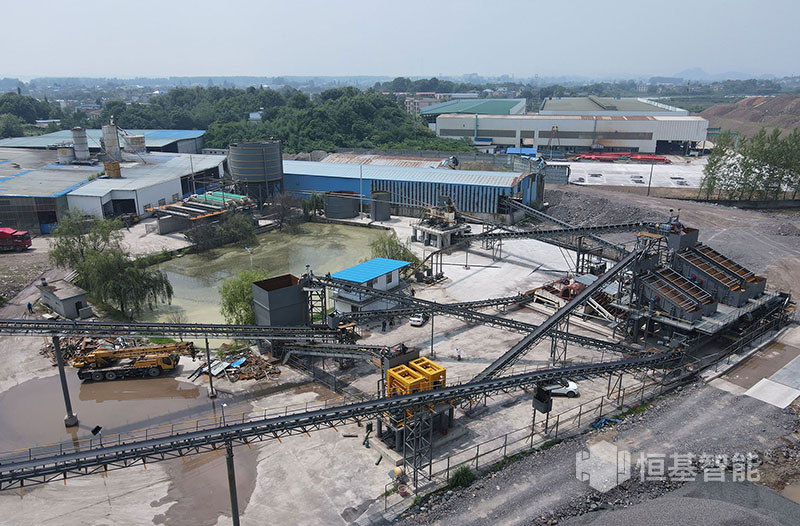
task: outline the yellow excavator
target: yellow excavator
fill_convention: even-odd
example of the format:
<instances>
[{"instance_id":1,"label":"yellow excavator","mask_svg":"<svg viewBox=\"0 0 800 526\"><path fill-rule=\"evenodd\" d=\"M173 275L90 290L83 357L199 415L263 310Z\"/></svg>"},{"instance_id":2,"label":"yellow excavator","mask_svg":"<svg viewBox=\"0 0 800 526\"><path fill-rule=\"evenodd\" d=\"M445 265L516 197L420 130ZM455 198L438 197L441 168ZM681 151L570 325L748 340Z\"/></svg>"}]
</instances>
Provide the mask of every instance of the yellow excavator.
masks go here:
<instances>
[{"instance_id":1,"label":"yellow excavator","mask_svg":"<svg viewBox=\"0 0 800 526\"><path fill-rule=\"evenodd\" d=\"M72 366L78 369L78 377L82 380L98 381L142 377L158 377L165 371L176 369L181 354L193 354L193 345L190 341L171 344L143 347L136 347L116 349L110 348L101 348L81 356L76 356L72 361Z\"/></svg>"}]
</instances>

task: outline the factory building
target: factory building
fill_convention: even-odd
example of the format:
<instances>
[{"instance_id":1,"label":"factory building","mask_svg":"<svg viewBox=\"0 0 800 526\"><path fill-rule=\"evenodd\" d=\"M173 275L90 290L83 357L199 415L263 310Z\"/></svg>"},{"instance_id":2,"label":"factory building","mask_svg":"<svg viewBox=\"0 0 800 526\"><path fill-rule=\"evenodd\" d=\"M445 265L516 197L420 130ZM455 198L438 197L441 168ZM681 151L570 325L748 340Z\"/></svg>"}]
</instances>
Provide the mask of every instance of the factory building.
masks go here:
<instances>
[{"instance_id":1,"label":"factory building","mask_svg":"<svg viewBox=\"0 0 800 526\"><path fill-rule=\"evenodd\" d=\"M204 130L161 130L147 129L122 131L118 129L118 144L125 146L129 143L129 138L143 138L146 151L151 152L192 153L201 153L203 146ZM73 133L69 130L62 130L57 132L35 136L9 138L0 140L0 148L55 149L73 143ZM101 151L103 131L99 129L85 129L88 147L91 153L96 153Z\"/></svg>"},{"instance_id":2,"label":"factory building","mask_svg":"<svg viewBox=\"0 0 800 526\"><path fill-rule=\"evenodd\" d=\"M526 99L522 98L518 99L492 99L478 99L452 100L438 104L430 105L419 110L420 116L431 122L435 121L436 117L443 114L492 115L513 115L524 114L526 107Z\"/></svg>"},{"instance_id":3,"label":"factory building","mask_svg":"<svg viewBox=\"0 0 800 526\"><path fill-rule=\"evenodd\" d=\"M284 189L306 199L313 193L337 192L339 197L351 193L367 210L372 195L381 192L389 196L390 212L396 215L419 216L420 208L435 206L448 197L458 210L481 218L507 222L512 222L511 213L504 205L505 197L515 197L528 205L543 198L544 177L537 173L479 171L464 171L439 168L422 168L391 166L361 165L303 161L283 161Z\"/></svg>"},{"instance_id":4,"label":"factory building","mask_svg":"<svg viewBox=\"0 0 800 526\"><path fill-rule=\"evenodd\" d=\"M454 139L468 138L478 147L532 147L541 152L575 153L589 151L664 153L683 151L706 139L708 121L701 117L688 115L688 111L643 99L608 99L596 97L546 100L538 114L512 115L467 115L451 113L438 115L436 119L436 132L439 137Z\"/></svg>"},{"instance_id":5,"label":"factory building","mask_svg":"<svg viewBox=\"0 0 800 526\"><path fill-rule=\"evenodd\" d=\"M79 136L78 148L69 148L69 155L62 155L61 150L14 148L0 148L0 222L5 226L48 234L67 210L80 210L85 214L100 217L113 217L126 213L146 215L149 207L177 200L200 189L204 182L218 180L222 174L224 157L218 156L147 152L132 154L121 152L121 161L100 162L82 149Z\"/></svg>"}]
</instances>

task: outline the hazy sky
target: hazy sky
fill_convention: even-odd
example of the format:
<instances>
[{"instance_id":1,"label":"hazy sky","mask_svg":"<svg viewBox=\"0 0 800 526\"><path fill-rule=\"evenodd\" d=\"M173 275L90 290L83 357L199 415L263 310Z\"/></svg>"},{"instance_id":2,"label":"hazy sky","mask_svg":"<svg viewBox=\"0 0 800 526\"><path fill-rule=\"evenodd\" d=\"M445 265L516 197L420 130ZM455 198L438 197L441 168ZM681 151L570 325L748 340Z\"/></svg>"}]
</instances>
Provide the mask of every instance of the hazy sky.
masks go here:
<instances>
[{"instance_id":1,"label":"hazy sky","mask_svg":"<svg viewBox=\"0 0 800 526\"><path fill-rule=\"evenodd\" d=\"M533 76L582 75L591 77L667 75L698 66L712 74L730 71L782 75L800 74L800 0L638 0L548 1L396 0L303 0L287 1L253 0L103 0L0 0L0 76L58 76L317 75L356 75L423 76L465 74Z\"/></svg>"}]
</instances>

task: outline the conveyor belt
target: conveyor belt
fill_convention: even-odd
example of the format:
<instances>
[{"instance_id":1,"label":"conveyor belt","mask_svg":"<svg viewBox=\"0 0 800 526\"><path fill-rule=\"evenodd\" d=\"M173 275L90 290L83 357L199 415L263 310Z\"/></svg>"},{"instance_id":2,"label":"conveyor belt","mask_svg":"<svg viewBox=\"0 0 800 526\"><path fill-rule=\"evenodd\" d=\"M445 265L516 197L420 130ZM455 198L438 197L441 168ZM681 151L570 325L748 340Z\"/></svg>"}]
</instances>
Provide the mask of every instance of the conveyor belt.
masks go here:
<instances>
[{"instance_id":1,"label":"conveyor belt","mask_svg":"<svg viewBox=\"0 0 800 526\"><path fill-rule=\"evenodd\" d=\"M284 340L316 340L337 341L341 339L342 331L321 327L275 327L217 324L130 323L97 322L91 321L64 321L17 319L0 319L0 334L20 334L50 336L60 335L71 336L111 337L126 335L147 336L194 336L201 337Z\"/></svg>"},{"instance_id":2,"label":"conveyor belt","mask_svg":"<svg viewBox=\"0 0 800 526\"><path fill-rule=\"evenodd\" d=\"M470 323L503 328L525 333L530 333L537 330L539 326L509 318L505 318L475 311L461 307L456 304L443 304L401 294L376 289L351 282L327 277L313 276L312 280L318 285L322 285L341 290L375 296L396 301L404 306L397 309L390 309L385 312L393 312L397 315L418 312L432 312L461 319ZM587 337L561 331L555 331L552 333L568 341L579 345L608 350L615 352L629 353L637 351L625 345L614 342Z\"/></svg>"},{"instance_id":3,"label":"conveyor belt","mask_svg":"<svg viewBox=\"0 0 800 526\"><path fill-rule=\"evenodd\" d=\"M514 390L567 378L587 378L662 366L675 357L677 353L671 352L653 356L598 363L580 364L491 379L478 380L463 384L401 396L368 400L351 404L257 420L235 424L100 447L87 447L84 443L78 451L70 442L53 446L53 451L27 452L25 458L0 459L0 489L27 486L128 467L134 465L161 461L218 449L228 443L245 444L255 440L271 439L370 419L387 412L398 412L417 407L440 403L447 403Z\"/></svg>"},{"instance_id":4,"label":"conveyor belt","mask_svg":"<svg viewBox=\"0 0 800 526\"><path fill-rule=\"evenodd\" d=\"M636 250L624 258L608 271L587 287L568 303L559 309L543 323L480 373L475 379L481 380L491 378L498 375L511 366L552 330L576 308L590 298L607 283L616 277L619 273L632 264L639 254Z\"/></svg>"}]
</instances>

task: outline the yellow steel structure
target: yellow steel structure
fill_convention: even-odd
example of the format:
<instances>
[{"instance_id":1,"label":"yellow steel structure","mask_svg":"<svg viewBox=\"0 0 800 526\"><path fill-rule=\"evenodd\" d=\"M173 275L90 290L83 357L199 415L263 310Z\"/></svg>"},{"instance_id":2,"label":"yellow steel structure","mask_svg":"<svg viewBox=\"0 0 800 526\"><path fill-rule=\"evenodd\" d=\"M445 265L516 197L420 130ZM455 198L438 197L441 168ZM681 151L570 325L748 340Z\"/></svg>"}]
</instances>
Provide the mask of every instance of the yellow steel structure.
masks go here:
<instances>
[{"instance_id":1,"label":"yellow steel structure","mask_svg":"<svg viewBox=\"0 0 800 526\"><path fill-rule=\"evenodd\" d=\"M405 365L400 365L387 370L387 397L409 394L421 391L426 387L426 378L421 374Z\"/></svg>"},{"instance_id":2,"label":"yellow steel structure","mask_svg":"<svg viewBox=\"0 0 800 526\"><path fill-rule=\"evenodd\" d=\"M433 361L425 357L421 357L409 362L408 367L422 375L426 381L423 390L427 390L440 388L446 386L446 369Z\"/></svg>"}]
</instances>

